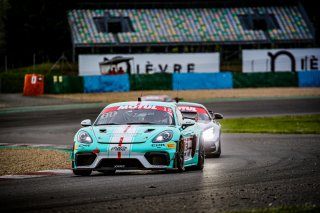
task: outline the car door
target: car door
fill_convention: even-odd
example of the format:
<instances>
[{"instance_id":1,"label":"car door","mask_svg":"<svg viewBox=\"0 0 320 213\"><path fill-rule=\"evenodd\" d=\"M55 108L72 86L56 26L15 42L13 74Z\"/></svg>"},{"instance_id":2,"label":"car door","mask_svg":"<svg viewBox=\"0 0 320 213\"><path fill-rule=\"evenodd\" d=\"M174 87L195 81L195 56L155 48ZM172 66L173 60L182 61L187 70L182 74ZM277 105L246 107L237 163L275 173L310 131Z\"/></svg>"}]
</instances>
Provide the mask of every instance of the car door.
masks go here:
<instances>
[{"instance_id":1,"label":"car door","mask_svg":"<svg viewBox=\"0 0 320 213\"><path fill-rule=\"evenodd\" d=\"M183 139L184 143L184 160L186 161L191 159L194 157L198 144L199 127L198 124L193 121L189 120L190 124L189 125L187 119L183 119L183 116L179 109L176 113L177 115L179 124L181 127L181 135Z\"/></svg>"}]
</instances>

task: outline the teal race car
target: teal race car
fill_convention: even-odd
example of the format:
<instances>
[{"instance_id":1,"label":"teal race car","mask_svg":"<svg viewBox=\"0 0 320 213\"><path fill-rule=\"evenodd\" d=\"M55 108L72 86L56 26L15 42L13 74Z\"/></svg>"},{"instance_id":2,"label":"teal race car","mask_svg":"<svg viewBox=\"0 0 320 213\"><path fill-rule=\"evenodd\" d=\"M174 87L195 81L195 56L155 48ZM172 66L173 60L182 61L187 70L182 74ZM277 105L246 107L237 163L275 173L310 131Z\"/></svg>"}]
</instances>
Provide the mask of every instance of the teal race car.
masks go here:
<instances>
[{"instance_id":1,"label":"teal race car","mask_svg":"<svg viewBox=\"0 0 320 213\"><path fill-rule=\"evenodd\" d=\"M74 175L90 175L93 170L107 174L112 174L119 170L173 170L181 172L187 167L192 167L199 170L203 169L205 156L201 128L194 120L184 117L178 108L174 103L137 101L139 102L123 102L110 104L103 109L93 124L88 119L81 122L82 127L75 135L72 156L72 167Z\"/></svg>"}]
</instances>

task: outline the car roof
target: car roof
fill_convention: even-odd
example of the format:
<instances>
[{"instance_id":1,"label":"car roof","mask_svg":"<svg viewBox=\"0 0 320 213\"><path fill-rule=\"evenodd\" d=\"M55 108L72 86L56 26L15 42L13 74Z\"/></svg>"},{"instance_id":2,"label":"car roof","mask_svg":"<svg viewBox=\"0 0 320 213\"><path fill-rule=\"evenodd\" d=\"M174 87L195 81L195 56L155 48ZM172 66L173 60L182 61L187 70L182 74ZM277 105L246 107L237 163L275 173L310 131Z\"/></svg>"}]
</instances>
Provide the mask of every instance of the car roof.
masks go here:
<instances>
[{"instance_id":1,"label":"car roof","mask_svg":"<svg viewBox=\"0 0 320 213\"><path fill-rule=\"evenodd\" d=\"M180 106L190 106L197 107L201 107L206 109L207 108L203 105L198 103L190 102L178 102L177 105Z\"/></svg>"},{"instance_id":2,"label":"car roof","mask_svg":"<svg viewBox=\"0 0 320 213\"><path fill-rule=\"evenodd\" d=\"M159 100L163 100L168 99L173 100L170 96L166 95L150 95L146 96L142 96L141 99L146 101L150 100L154 101Z\"/></svg>"},{"instance_id":3,"label":"car roof","mask_svg":"<svg viewBox=\"0 0 320 213\"><path fill-rule=\"evenodd\" d=\"M177 106L174 103L170 102L153 101L140 101L142 102L136 101L131 101L127 102L119 102L110 104L106 106L106 108L109 107L117 106L134 105L139 105L137 104L143 105L158 106L162 106L167 107L174 108Z\"/></svg>"}]
</instances>

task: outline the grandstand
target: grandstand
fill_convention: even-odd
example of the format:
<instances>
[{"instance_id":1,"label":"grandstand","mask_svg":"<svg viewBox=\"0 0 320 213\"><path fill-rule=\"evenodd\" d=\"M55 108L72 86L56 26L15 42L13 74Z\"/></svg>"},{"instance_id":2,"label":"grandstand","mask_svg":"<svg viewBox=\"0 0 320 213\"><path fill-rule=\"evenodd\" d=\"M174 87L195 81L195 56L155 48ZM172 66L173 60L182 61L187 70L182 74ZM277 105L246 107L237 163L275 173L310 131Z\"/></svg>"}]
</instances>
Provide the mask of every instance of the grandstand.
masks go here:
<instances>
[{"instance_id":1,"label":"grandstand","mask_svg":"<svg viewBox=\"0 0 320 213\"><path fill-rule=\"evenodd\" d=\"M88 52L95 53L99 52L99 48L112 47L102 50L112 52L115 48L124 47L126 52L132 52L132 47L137 46L143 47L158 46L162 46L167 47L159 51L168 52L168 47L177 46L208 46L257 45L255 44L278 45L290 43L294 45L301 44L311 44L315 41L314 29L303 7L298 1L271 1L267 4L255 4L253 0L249 5L244 1L222 1L210 1L205 4L200 0L198 5L194 2L190 5L186 4L170 5L165 5L167 2L149 5L146 0L146 3L137 5L128 3L113 5L99 5L100 8L96 9L89 8L87 4L82 4L81 9L75 9L68 11L68 19L71 30L74 54L76 54L76 49L82 48L81 52ZM92 48L86 51L88 47Z\"/></svg>"},{"instance_id":2,"label":"grandstand","mask_svg":"<svg viewBox=\"0 0 320 213\"><path fill-rule=\"evenodd\" d=\"M68 16L75 44L104 44L161 43L188 42L233 42L237 43L242 42L267 42L289 40L312 40L313 36L305 20L297 7L265 7L253 8L247 7L245 8L235 8L171 9L136 9L88 10L74 10L69 12ZM128 32L122 32L121 27L122 23L119 19L119 32L114 33L107 30L108 26L103 30L99 30L99 25L95 23L95 19L101 18L107 21L104 23L110 27L109 19L116 18L126 18L131 21L132 29ZM251 26L260 23L261 26Z\"/></svg>"}]
</instances>

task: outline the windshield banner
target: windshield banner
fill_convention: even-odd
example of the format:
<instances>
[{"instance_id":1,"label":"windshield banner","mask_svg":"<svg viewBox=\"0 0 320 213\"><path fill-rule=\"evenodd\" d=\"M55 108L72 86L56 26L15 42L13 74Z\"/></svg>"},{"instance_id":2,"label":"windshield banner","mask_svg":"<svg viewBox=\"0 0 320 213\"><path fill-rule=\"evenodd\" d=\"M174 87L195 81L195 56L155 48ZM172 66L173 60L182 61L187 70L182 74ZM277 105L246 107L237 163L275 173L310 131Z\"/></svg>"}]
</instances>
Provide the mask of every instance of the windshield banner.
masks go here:
<instances>
[{"instance_id":1,"label":"windshield banner","mask_svg":"<svg viewBox=\"0 0 320 213\"><path fill-rule=\"evenodd\" d=\"M119 110L156 110L166 112L172 115L173 114L173 110L171 108L162 106L146 105L124 105L120 106L110 107L106 109L104 109L102 113L106 113Z\"/></svg>"},{"instance_id":2,"label":"windshield banner","mask_svg":"<svg viewBox=\"0 0 320 213\"><path fill-rule=\"evenodd\" d=\"M207 114L206 110L202 108L198 107L182 106L180 106L178 107L181 112L197 112L203 114Z\"/></svg>"}]
</instances>

